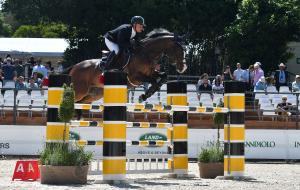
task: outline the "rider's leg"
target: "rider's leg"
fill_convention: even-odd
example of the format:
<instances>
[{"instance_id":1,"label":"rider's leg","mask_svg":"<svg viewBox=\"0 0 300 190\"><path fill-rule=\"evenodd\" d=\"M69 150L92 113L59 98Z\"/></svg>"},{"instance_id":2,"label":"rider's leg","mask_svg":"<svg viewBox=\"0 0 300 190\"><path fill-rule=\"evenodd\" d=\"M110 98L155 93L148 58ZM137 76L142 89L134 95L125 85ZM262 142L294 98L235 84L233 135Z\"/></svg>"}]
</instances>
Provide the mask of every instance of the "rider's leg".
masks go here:
<instances>
[{"instance_id":1,"label":"rider's leg","mask_svg":"<svg viewBox=\"0 0 300 190\"><path fill-rule=\"evenodd\" d=\"M115 43L114 43L109 40L105 38L105 43L108 48L110 51L110 53L107 58L106 65L105 63L105 68L106 70L110 68L109 67L113 61L114 57L119 53L119 46Z\"/></svg>"},{"instance_id":2,"label":"rider's leg","mask_svg":"<svg viewBox=\"0 0 300 190\"><path fill-rule=\"evenodd\" d=\"M111 51L107 58L105 65L105 70L109 70L109 68L111 64L112 63L114 58L115 58L116 55L114 51Z\"/></svg>"}]
</instances>

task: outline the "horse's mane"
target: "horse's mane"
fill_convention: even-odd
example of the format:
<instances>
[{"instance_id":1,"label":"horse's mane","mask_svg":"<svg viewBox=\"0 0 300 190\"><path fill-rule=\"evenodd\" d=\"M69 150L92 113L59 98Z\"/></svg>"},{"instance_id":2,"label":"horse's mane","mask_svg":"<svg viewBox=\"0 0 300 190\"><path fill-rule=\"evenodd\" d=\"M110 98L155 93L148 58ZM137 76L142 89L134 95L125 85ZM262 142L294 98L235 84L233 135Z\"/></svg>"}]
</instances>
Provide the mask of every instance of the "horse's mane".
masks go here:
<instances>
[{"instance_id":1,"label":"horse's mane","mask_svg":"<svg viewBox=\"0 0 300 190\"><path fill-rule=\"evenodd\" d=\"M146 37L145 40L149 39L158 38L156 37L171 36L169 35L173 36L174 34L163 28L157 28L153 30L147 34L146 33Z\"/></svg>"}]
</instances>

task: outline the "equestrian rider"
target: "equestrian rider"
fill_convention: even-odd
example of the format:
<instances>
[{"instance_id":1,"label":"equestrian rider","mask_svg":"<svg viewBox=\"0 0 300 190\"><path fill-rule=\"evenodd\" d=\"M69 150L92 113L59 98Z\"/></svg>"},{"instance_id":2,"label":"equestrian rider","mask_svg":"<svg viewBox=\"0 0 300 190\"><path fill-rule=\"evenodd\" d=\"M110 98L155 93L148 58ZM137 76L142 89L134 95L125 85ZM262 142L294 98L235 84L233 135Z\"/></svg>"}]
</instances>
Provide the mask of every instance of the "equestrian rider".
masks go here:
<instances>
[{"instance_id":1,"label":"equestrian rider","mask_svg":"<svg viewBox=\"0 0 300 190\"><path fill-rule=\"evenodd\" d=\"M137 37L136 33L140 33L143 32L145 24L144 18L140 16L135 16L131 18L131 24L124 24L110 31L109 31L104 35L105 39L105 43L108 48L110 51L110 53L105 64L105 70L109 69L110 66L113 61L114 57L120 52L124 51L125 50L129 50L129 52L132 48L131 44L131 40Z\"/></svg>"}]
</instances>

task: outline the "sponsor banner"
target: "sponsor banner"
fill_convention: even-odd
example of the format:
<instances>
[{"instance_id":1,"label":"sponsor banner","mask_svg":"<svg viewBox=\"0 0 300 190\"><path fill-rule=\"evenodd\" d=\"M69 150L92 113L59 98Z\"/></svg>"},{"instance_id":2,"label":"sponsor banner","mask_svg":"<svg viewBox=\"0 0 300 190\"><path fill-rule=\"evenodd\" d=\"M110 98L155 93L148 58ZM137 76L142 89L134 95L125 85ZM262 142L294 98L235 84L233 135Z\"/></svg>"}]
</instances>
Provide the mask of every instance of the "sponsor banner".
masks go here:
<instances>
[{"instance_id":1,"label":"sponsor banner","mask_svg":"<svg viewBox=\"0 0 300 190\"><path fill-rule=\"evenodd\" d=\"M245 138L245 153L246 159L300 159L300 130L261 130L247 129ZM38 155L41 150L42 150L46 140L46 126L30 126L8 125L0 125L0 155ZM167 154L167 147L169 143L167 141L167 133L166 129L148 128L129 128L127 131L127 154ZM217 138L217 129L189 129L188 134L188 146L189 158L196 158L201 149L205 147L212 146ZM102 141L102 128L88 127L82 128L71 128L71 139L83 140ZM134 145L130 145L132 141L164 141L167 143L163 146L158 146L154 145L149 147ZM96 156L102 156L102 146L86 146L85 150L93 151ZM221 143L223 141L223 130L220 130Z\"/></svg>"}]
</instances>

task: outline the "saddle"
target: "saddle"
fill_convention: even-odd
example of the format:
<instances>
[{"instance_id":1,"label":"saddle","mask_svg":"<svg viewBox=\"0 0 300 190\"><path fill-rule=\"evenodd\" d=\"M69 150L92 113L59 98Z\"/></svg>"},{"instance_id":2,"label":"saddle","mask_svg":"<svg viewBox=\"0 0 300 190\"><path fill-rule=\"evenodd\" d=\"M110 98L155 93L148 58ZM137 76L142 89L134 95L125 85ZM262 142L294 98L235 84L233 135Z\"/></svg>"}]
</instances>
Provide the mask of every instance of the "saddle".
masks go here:
<instances>
[{"instance_id":1,"label":"saddle","mask_svg":"<svg viewBox=\"0 0 300 190\"><path fill-rule=\"evenodd\" d=\"M118 70L122 70L126 67L129 62L131 57L131 53L127 53L130 51L125 51L124 53L120 53L115 56L114 60L117 60L119 56L125 56L125 61L121 62L121 64L117 64L118 67L116 67L116 64L112 63L115 67L109 68L111 69ZM111 52L106 50L102 50L102 56L99 61L98 65L98 69L99 68L101 72L104 72L107 60L108 60L108 57Z\"/></svg>"}]
</instances>

